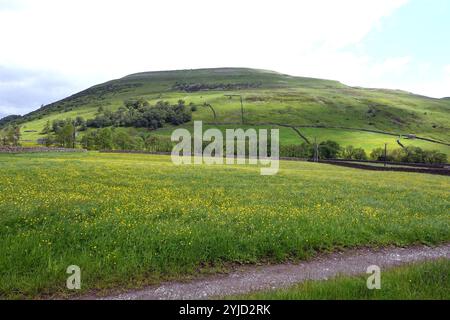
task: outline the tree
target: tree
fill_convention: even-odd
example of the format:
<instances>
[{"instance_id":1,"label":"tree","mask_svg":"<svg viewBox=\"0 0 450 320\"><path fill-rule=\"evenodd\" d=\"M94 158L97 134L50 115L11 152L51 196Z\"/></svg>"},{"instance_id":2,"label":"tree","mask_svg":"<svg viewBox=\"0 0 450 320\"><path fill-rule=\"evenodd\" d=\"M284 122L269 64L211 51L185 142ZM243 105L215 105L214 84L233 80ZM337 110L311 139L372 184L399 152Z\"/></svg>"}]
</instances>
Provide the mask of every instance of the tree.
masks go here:
<instances>
[{"instance_id":1,"label":"tree","mask_svg":"<svg viewBox=\"0 0 450 320\"><path fill-rule=\"evenodd\" d=\"M364 149L360 148L356 148L350 145L351 146L347 146L341 150L340 156L344 159L353 160L367 160L368 158L366 153Z\"/></svg>"},{"instance_id":2,"label":"tree","mask_svg":"<svg viewBox=\"0 0 450 320\"><path fill-rule=\"evenodd\" d=\"M49 133L45 139L44 137L44 141L43 141L46 147L50 147L53 143L54 145L54 140L50 134Z\"/></svg>"},{"instance_id":3,"label":"tree","mask_svg":"<svg viewBox=\"0 0 450 320\"><path fill-rule=\"evenodd\" d=\"M368 160L368 158L367 154L365 150L361 148L355 148L354 151L353 159L356 160Z\"/></svg>"},{"instance_id":4,"label":"tree","mask_svg":"<svg viewBox=\"0 0 450 320\"><path fill-rule=\"evenodd\" d=\"M90 150L95 150L97 147L97 132L95 129L84 134L82 138L81 139L81 144L83 147L84 148Z\"/></svg>"},{"instance_id":5,"label":"tree","mask_svg":"<svg viewBox=\"0 0 450 320\"><path fill-rule=\"evenodd\" d=\"M373 149L370 155L370 159L376 161L394 161L396 151L397 152L401 152L402 149L388 150L387 149L386 160L385 157L385 148L375 148L377 149Z\"/></svg>"},{"instance_id":6,"label":"tree","mask_svg":"<svg viewBox=\"0 0 450 320\"><path fill-rule=\"evenodd\" d=\"M51 124L49 120L48 120L44 126L43 130L42 130L41 134L45 135L50 133L52 130Z\"/></svg>"},{"instance_id":7,"label":"tree","mask_svg":"<svg viewBox=\"0 0 450 320\"><path fill-rule=\"evenodd\" d=\"M432 151L426 151L424 158L424 162L426 163L433 164L446 164L447 162L447 155L438 151L434 150L430 150Z\"/></svg>"},{"instance_id":8,"label":"tree","mask_svg":"<svg viewBox=\"0 0 450 320\"><path fill-rule=\"evenodd\" d=\"M336 158L339 153L341 149L340 145L336 142L335 141L327 140L328 141L321 142L319 145L319 149L320 157L323 158L328 159L332 159Z\"/></svg>"},{"instance_id":9,"label":"tree","mask_svg":"<svg viewBox=\"0 0 450 320\"><path fill-rule=\"evenodd\" d=\"M56 141L63 147L70 148L74 148L75 146L75 131L76 133L75 127L70 120L69 122L68 120L62 128L58 128L56 134Z\"/></svg>"},{"instance_id":10,"label":"tree","mask_svg":"<svg viewBox=\"0 0 450 320\"><path fill-rule=\"evenodd\" d=\"M20 144L21 132L21 128L16 125L12 125L7 127L7 128L3 130L0 136L1 144L4 146L19 146Z\"/></svg>"},{"instance_id":11,"label":"tree","mask_svg":"<svg viewBox=\"0 0 450 320\"><path fill-rule=\"evenodd\" d=\"M14 140L13 144L14 146L18 146L20 145L21 133L21 128L17 125L13 127L14 133Z\"/></svg>"},{"instance_id":12,"label":"tree","mask_svg":"<svg viewBox=\"0 0 450 320\"><path fill-rule=\"evenodd\" d=\"M45 138L41 139L41 143L45 145L46 147L50 147L51 145L55 143L54 138L52 135L50 121L47 121L47 123L45 127L44 128L43 133L44 131L46 135Z\"/></svg>"},{"instance_id":13,"label":"tree","mask_svg":"<svg viewBox=\"0 0 450 320\"><path fill-rule=\"evenodd\" d=\"M101 150L112 150L113 148L113 133L111 129L109 128L104 128L99 130L97 135L96 138L96 146Z\"/></svg>"},{"instance_id":14,"label":"tree","mask_svg":"<svg viewBox=\"0 0 450 320\"><path fill-rule=\"evenodd\" d=\"M197 106L193 103L191 102L189 105L191 112L196 112L198 110Z\"/></svg>"},{"instance_id":15,"label":"tree","mask_svg":"<svg viewBox=\"0 0 450 320\"><path fill-rule=\"evenodd\" d=\"M4 131L0 130L0 146L5 146L7 145L6 136Z\"/></svg>"},{"instance_id":16,"label":"tree","mask_svg":"<svg viewBox=\"0 0 450 320\"><path fill-rule=\"evenodd\" d=\"M114 144L118 149L123 150L131 150L133 145L133 140L129 134L124 131L119 131L114 134Z\"/></svg>"},{"instance_id":17,"label":"tree","mask_svg":"<svg viewBox=\"0 0 450 320\"><path fill-rule=\"evenodd\" d=\"M377 149L373 149L370 155L370 159L376 161L385 161L385 149L383 148L375 148ZM390 161L389 155L388 155L386 160L389 161Z\"/></svg>"},{"instance_id":18,"label":"tree","mask_svg":"<svg viewBox=\"0 0 450 320\"><path fill-rule=\"evenodd\" d=\"M79 116L77 116L75 120L74 125L77 127L81 127L85 125L86 123L85 119L83 117Z\"/></svg>"}]
</instances>

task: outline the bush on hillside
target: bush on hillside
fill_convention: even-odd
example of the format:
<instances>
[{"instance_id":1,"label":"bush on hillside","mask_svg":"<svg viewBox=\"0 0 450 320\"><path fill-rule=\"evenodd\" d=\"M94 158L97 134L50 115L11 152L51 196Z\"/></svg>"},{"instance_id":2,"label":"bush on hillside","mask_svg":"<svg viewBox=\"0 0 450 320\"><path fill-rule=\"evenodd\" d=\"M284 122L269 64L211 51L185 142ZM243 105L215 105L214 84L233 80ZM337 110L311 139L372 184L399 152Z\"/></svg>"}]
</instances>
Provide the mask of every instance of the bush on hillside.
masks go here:
<instances>
[{"instance_id":1,"label":"bush on hillside","mask_svg":"<svg viewBox=\"0 0 450 320\"><path fill-rule=\"evenodd\" d=\"M319 145L319 157L322 159L333 159L337 158L341 150L341 149L340 145L336 142L335 141L327 140L328 141L321 142Z\"/></svg>"},{"instance_id":2,"label":"bush on hillside","mask_svg":"<svg viewBox=\"0 0 450 320\"><path fill-rule=\"evenodd\" d=\"M364 149L360 148L356 148L351 145L349 145L342 149L340 153L340 157L344 159L353 160L368 160L368 157Z\"/></svg>"},{"instance_id":3,"label":"bush on hillside","mask_svg":"<svg viewBox=\"0 0 450 320\"><path fill-rule=\"evenodd\" d=\"M393 161L393 158L391 154L389 152L386 156L386 160L385 157L385 149L383 148L375 148L377 149L373 149L370 155L370 160L379 161Z\"/></svg>"}]
</instances>

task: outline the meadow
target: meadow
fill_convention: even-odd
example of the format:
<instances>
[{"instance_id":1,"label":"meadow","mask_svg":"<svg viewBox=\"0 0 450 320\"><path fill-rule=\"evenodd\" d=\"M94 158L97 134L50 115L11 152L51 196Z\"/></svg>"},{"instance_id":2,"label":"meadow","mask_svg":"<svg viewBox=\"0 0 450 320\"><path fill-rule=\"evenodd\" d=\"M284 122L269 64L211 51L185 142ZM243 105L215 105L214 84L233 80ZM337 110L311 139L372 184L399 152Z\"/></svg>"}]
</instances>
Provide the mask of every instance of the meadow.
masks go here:
<instances>
[{"instance_id":1,"label":"meadow","mask_svg":"<svg viewBox=\"0 0 450 320\"><path fill-rule=\"evenodd\" d=\"M443 259L437 261L414 264L387 270L382 273L382 286L381 290L368 290L366 285L367 275L351 277L339 277L325 281L310 281L290 288L273 291L262 292L234 297L232 299L257 300L448 300L450 297L450 260Z\"/></svg>"},{"instance_id":2,"label":"meadow","mask_svg":"<svg viewBox=\"0 0 450 320\"><path fill-rule=\"evenodd\" d=\"M105 154L90 152L85 154L0 154L0 294L2 298L65 296L105 290L138 287L170 279L184 279L201 274L227 270L231 265L305 259L317 253L362 246L406 245L420 243L433 244L450 241L450 181L447 177L421 174L362 171L321 164L297 162L281 162L279 175L262 177L257 166L174 166L168 156L124 154ZM70 265L79 265L82 271L82 291L74 293L65 289L66 269Z\"/></svg>"}]
</instances>

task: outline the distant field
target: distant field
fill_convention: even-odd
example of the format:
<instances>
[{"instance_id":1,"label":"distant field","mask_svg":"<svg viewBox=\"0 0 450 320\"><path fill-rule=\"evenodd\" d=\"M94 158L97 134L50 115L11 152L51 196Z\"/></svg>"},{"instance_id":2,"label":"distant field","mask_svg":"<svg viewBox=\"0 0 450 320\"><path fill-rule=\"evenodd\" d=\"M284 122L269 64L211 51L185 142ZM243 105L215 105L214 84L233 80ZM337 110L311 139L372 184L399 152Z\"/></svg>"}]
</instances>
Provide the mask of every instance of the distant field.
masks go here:
<instances>
[{"instance_id":1,"label":"distant field","mask_svg":"<svg viewBox=\"0 0 450 320\"><path fill-rule=\"evenodd\" d=\"M335 279L323 281L310 281L291 288L280 290L256 293L233 298L241 299L270 300L450 300L450 260L440 260L440 261L421 263L388 270L382 272L382 286L381 290L368 290L366 285L367 275L356 277L339 277Z\"/></svg>"},{"instance_id":2,"label":"distant field","mask_svg":"<svg viewBox=\"0 0 450 320\"><path fill-rule=\"evenodd\" d=\"M318 142L329 140L337 141L343 147L350 145L362 148L370 155L371 151L376 148L383 148L386 142L388 145L388 149L396 149L400 148L397 142L398 137L378 133L374 133L352 130L335 129L313 128L297 128L312 143L316 138ZM220 128L224 133L227 128L241 128L246 129L253 128L258 130L263 128L268 129L280 129L280 145L295 145L304 143L304 141L293 129L284 127L272 126L224 125L203 125L204 130L211 128ZM450 159L450 146L441 144L418 140L401 139L401 143L405 146L415 146L420 147L426 150L438 150L446 154ZM170 136L176 127L170 127L155 131L154 134L159 135ZM185 128L192 132L193 128L193 124L187 124L180 127Z\"/></svg>"},{"instance_id":3,"label":"distant field","mask_svg":"<svg viewBox=\"0 0 450 320\"><path fill-rule=\"evenodd\" d=\"M175 167L167 156L86 153L82 154L40 154L0 155L0 294L2 298L33 297L51 294L69 294L65 289L66 267L75 264L82 268L82 293L95 289L139 286L167 279L184 278L195 274L212 272L225 268L231 263L279 262L288 259L303 259L316 253L341 248L362 246L403 245L417 243L438 243L450 240L450 219L448 213L450 202L450 180L446 177L406 173L370 172L311 163L281 162L281 172L275 176L260 176L259 168L251 166L217 166Z\"/></svg>"}]
</instances>

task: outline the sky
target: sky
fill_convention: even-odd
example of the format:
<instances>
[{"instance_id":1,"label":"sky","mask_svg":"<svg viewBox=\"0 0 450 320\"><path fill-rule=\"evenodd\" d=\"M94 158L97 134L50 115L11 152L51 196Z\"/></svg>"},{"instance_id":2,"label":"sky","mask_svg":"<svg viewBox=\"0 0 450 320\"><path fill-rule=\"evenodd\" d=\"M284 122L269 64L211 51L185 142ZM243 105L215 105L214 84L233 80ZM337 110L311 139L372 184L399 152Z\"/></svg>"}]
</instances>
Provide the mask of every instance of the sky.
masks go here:
<instances>
[{"instance_id":1,"label":"sky","mask_svg":"<svg viewBox=\"0 0 450 320\"><path fill-rule=\"evenodd\" d=\"M450 96L450 1L446 0L256 0L151 0L0 0L0 117L10 114L24 114L96 84L137 72L218 67L245 67L272 70L293 75L338 80L348 85L356 86L400 89L437 98Z\"/></svg>"}]
</instances>

